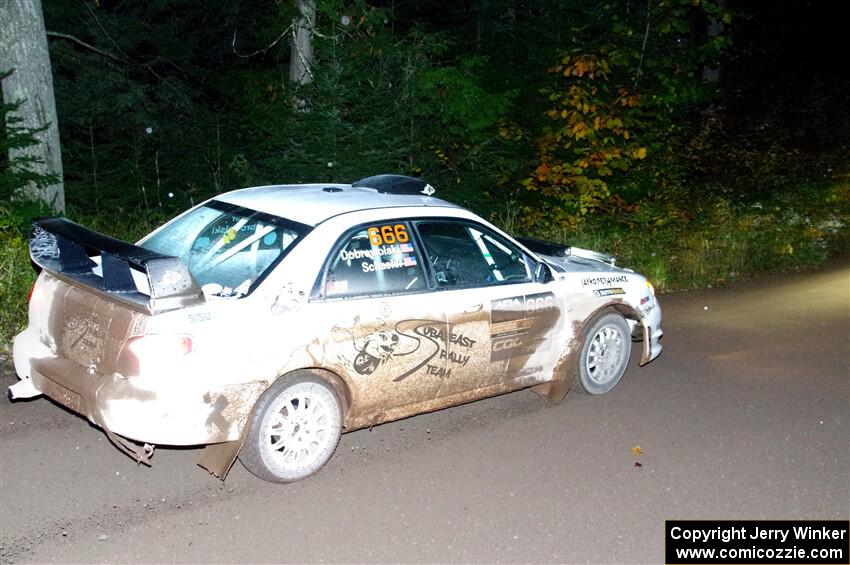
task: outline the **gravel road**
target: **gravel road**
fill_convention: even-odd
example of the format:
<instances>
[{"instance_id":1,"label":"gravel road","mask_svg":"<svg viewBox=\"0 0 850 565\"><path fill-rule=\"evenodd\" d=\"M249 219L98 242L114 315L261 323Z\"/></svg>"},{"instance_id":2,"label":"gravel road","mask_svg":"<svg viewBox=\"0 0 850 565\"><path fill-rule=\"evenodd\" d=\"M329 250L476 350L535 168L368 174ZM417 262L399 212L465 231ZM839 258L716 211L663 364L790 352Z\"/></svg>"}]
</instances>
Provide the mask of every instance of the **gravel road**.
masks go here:
<instances>
[{"instance_id":1,"label":"gravel road","mask_svg":"<svg viewBox=\"0 0 850 565\"><path fill-rule=\"evenodd\" d=\"M850 510L850 266L846 260L814 273L768 276L723 288L663 296L665 337L662 357L642 369L633 365L617 389L600 398L572 394L558 405L523 391L344 435L335 456L321 473L301 483L274 486L254 478L237 463L223 484L195 465L200 449L157 449L153 468L139 467L115 449L98 429L46 399L12 403L0 399L0 562L321 562L662 563L664 519L849 519ZM15 381L7 362L2 365L2 387Z\"/></svg>"}]
</instances>

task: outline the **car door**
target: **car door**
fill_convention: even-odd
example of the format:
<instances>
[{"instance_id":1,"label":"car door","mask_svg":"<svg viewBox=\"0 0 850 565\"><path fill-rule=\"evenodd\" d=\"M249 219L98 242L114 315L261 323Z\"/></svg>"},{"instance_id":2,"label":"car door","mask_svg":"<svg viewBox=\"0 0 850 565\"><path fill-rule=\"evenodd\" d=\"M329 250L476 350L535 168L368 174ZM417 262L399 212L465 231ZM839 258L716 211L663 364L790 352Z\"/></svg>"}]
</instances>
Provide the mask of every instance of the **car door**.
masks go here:
<instances>
[{"instance_id":1,"label":"car door","mask_svg":"<svg viewBox=\"0 0 850 565\"><path fill-rule=\"evenodd\" d=\"M351 385L353 420L381 421L401 416L404 412L435 397L444 377L446 362L440 355L442 345L437 337L445 332L446 321L443 309L428 299L432 289L428 281L422 258L415 245L407 221L392 221L358 226L346 232L332 249L317 283L311 306L313 314L336 320L328 336L323 336L323 357L327 366L345 377Z\"/></svg>"},{"instance_id":2,"label":"car door","mask_svg":"<svg viewBox=\"0 0 850 565\"><path fill-rule=\"evenodd\" d=\"M535 278L536 261L503 236L478 223L464 220L442 219L417 221L415 225L425 253L432 268L437 289L437 299L446 312L447 329L446 348L440 353L446 363L446 377L439 394L450 395L481 388L513 388L548 380L561 349L554 346L562 326L563 305L550 286Z\"/></svg>"}]
</instances>

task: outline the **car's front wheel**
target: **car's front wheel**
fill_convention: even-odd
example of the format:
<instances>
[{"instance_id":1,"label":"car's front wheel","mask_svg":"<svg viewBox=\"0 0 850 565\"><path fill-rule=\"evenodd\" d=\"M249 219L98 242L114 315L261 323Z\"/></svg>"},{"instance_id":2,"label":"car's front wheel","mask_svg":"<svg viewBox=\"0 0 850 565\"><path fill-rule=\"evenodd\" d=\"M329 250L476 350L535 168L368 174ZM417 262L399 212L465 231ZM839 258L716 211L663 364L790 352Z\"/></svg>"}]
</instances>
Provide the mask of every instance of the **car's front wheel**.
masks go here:
<instances>
[{"instance_id":1,"label":"car's front wheel","mask_svg":"<svg viewBox=\"0 0 850 565\"><path fill-rule=\"evenodd\" d=\"M580 391L595 395L603 394L613 389L623 376L629 361L631 352L631 334L628 323L620 314L609 312L591 321L583 333L584 337L574 370L578 387Z\"/></svg>"},{"instance_id":2,"label":"car's front wheel","mask_svg":"<svg viewBox=\"0 0 850 565\"><path fill-rule=\"evenodd\" d=\"M240 461L253 474L265 480L276 482L290 482L305 478L316 472L328 461L335 450L341 434L342 420L341 404L335 391L328 383L306 372L297 372L277 380L260 398L250 420L246 439L239 456Z\"/></svg>"}]
</instances>

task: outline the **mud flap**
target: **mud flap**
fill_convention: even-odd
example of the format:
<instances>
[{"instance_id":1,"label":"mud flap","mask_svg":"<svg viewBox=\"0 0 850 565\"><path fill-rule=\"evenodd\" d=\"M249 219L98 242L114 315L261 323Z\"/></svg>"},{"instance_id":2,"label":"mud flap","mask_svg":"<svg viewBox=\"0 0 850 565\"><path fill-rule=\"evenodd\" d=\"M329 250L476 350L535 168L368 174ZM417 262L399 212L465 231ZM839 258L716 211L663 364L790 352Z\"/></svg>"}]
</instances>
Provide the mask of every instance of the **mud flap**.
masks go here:
<instances>
[{"instance_id":1,"label":"mud flap","mask_svg":"<svg viewBox=\"0 0 850 565\"><path fill-rule=\"evenodd\" d=\"M556 403L560 403L567 395L571 387L569 381L565 379L558 379L540 384L531 387L532 391L539 395L547 398Z\"/></svg>"},{"instance_id":2,"label":"mud flap","mask_svg":"<svg viewBox=\"0 0 850 565\"><path fill-rule=\"evenodd\" d=\"M244 442L246 433L238 440L215 444L210 444L206 446L196 464L223 481L226 477L233 465Z\"/></svg>"},{"instance_id":3,"label":"mud flap","mask_svg":"<svg viewBox=\"0 0 850 565\"><path fill-rule=\"evenodd\" d=\"M642 332L642 352L641 359L638 366L643 366L650 362L651 358L651 343L652 339L651 336L652 328L647 324L645 320L641 320Z\"/></svg>"}]
</instances>

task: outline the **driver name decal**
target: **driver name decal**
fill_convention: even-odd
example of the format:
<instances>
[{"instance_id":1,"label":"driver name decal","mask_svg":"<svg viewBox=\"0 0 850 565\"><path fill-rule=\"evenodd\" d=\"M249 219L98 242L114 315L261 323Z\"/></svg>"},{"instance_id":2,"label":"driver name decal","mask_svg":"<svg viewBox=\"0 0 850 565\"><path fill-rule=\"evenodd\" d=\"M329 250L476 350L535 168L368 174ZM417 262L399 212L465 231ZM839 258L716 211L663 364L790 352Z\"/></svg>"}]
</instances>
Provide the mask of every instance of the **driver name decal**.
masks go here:
<instances>
[{"instance_id":1,"label":"driver name decal","mask_svg":"<svg viewBox=\"0 0 850 565\"><path fill-rule=\"evenodd\" d=\"M376 246L370 249L344 249L340 251L339 258L343 261L361 260L361 270L365 273L416 266L417 262L412 245L405 243L396 243L398 244Z\"/></svg>"}]
</instances>

